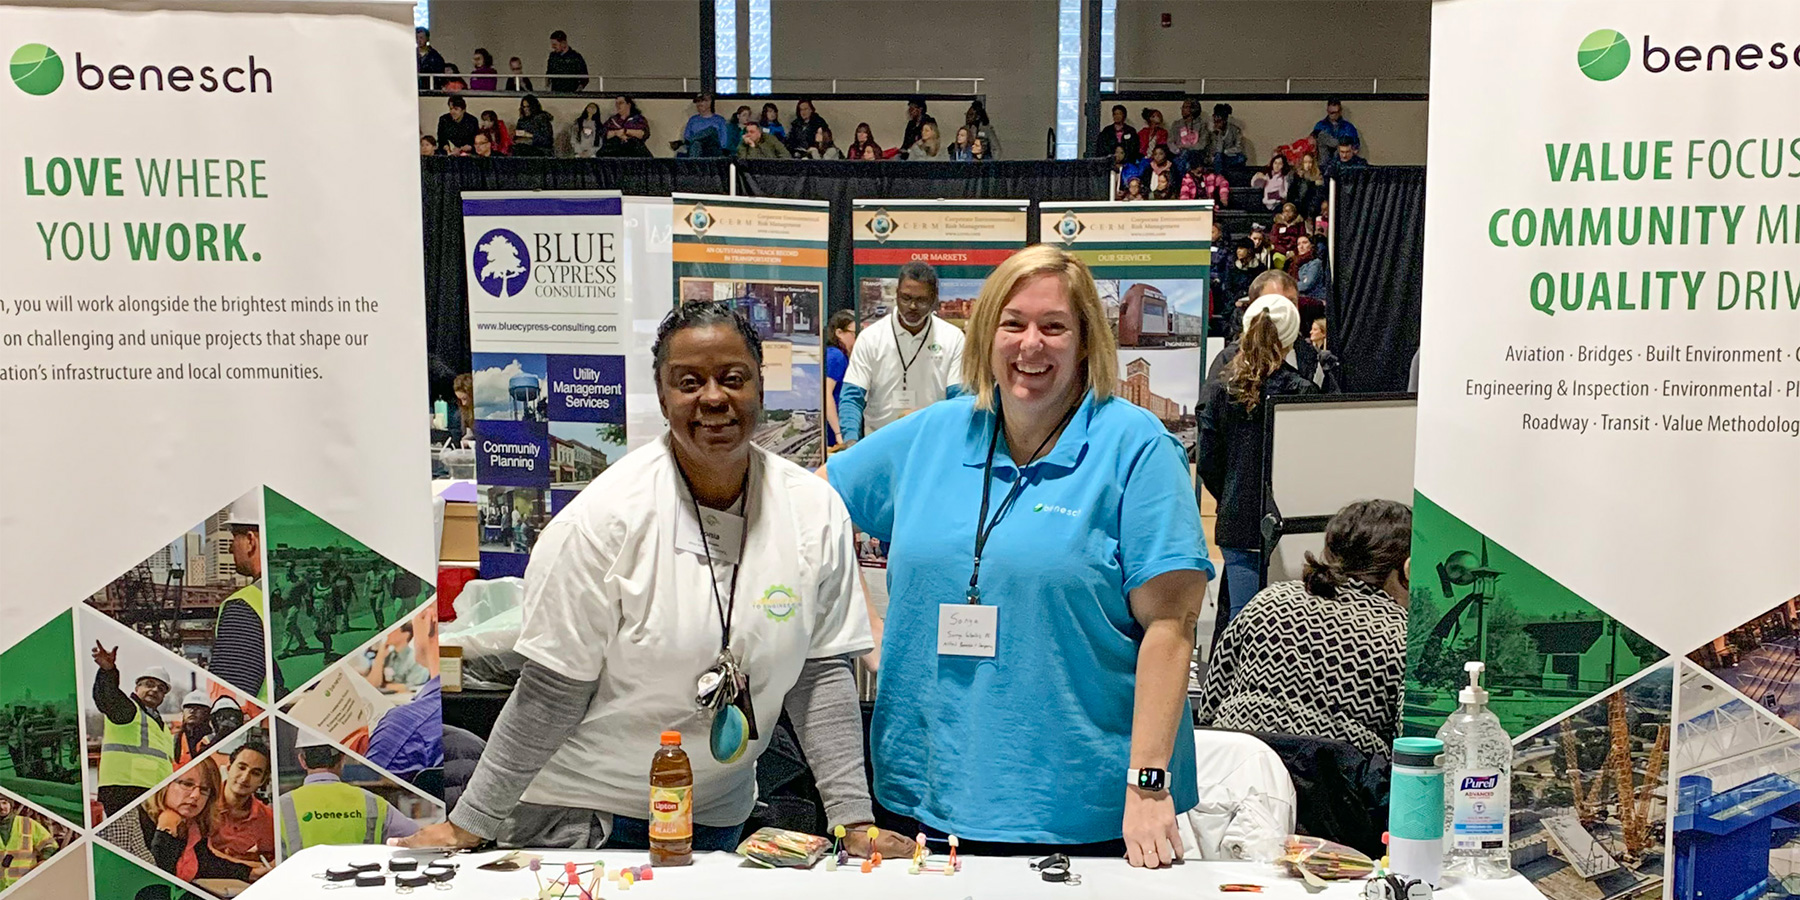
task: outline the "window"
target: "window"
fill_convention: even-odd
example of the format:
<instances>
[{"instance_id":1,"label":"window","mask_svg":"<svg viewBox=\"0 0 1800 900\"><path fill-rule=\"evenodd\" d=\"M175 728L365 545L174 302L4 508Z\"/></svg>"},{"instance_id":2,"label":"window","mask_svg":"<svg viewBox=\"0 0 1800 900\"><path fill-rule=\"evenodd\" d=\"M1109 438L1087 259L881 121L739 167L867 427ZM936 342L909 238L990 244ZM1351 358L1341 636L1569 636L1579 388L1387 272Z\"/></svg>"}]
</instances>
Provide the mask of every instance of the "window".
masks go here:
<instances>
[{"instance_id":1,"label":"window","mask_svg":"<svg viewBox=\"0 0 1800 900\"><path fill-rule=\"evenodd\" d=\"M1081 53L1082 46L1081 0L1059 0L1058 21L1057 111L1056 116L1056 156L1060 159L1078 158L1081 151L1079 132L1082 76Z\"/></svg>"},{"instance_id":2,"label":"window","mask_svg":"<svg viewBox=\"0 0 1800 900\"><path fill-rule=\"evenodd\" d=\"M771 92L771 0L748 0L749 14L749 58L750 92L754 94L765 94Z\"/></svg>"},{"instance_id":3,"label":"window","mask_svg":"<svg viewBox=\"0 0 1800 900\"><path fill-rule=\"evenodd\" d=\"M714 4L715 23L714 27L716 91L721 94L733 94L738 92L737 15L737 0L718 0Z\"/></svg>"},{"instance_id":4,"label":"window","mask_svg":"<svg viewBox=\"0 0 1800 900\"><path fill-rule=\"evenodd\" d=\"M415 0L414 9L413 8L415 28L429 28L429 0Z\"/></svg>"},{"instance_id":5,"label":"window","mask_svg":"<svg viewBox=\"0 0 1800 900\"><path fill-rule=\"evenodd\" d=\"M1115 26L1117 7L1117 0L1103 0L1102 7L1100 46L1100 75L1102 92L1111 92L1116 90L1116 84L1114 80L1116 73L1115 63L1116 31Z\"/></svg>"}]
</instances>

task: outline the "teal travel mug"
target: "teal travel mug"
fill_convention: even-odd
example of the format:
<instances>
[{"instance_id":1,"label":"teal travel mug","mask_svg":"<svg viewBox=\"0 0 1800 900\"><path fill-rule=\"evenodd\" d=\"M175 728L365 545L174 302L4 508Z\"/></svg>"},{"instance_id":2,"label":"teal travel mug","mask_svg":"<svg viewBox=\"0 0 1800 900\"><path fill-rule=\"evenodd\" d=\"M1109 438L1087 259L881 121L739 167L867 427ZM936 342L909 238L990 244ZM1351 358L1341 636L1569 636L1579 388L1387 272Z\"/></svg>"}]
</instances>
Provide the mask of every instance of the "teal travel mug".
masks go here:
<instances>
[{"instance_id":1,"label":"teal travel mug","mask_svg":"<svg viewBox=\"0 0 1800 900\"><path fill-rule=\"evenodd\" d=\"M1405 737L1395 741L1391 774L1389 836L1390 870L1395 874L1436 886L1441 883L1445 805L1444 775L1442 766L1443 742L1434 738Z\"/></svg>"}]
</instances>

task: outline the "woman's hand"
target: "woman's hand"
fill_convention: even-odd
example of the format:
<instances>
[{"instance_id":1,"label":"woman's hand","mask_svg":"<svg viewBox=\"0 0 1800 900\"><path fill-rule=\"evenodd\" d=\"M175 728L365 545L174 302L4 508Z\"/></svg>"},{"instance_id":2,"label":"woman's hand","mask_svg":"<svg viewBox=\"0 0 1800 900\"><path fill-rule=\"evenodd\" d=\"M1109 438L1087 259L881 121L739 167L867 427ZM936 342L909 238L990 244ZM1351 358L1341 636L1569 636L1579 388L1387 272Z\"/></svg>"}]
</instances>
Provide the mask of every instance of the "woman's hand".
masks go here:
<instances>
[{"instance_id":1,"label":"woman's hand","mask_svg":"<svg viewBox=\"0 0 1800 900\"><path fill-rule=\"evenodd\" d=\"M426 826L412 835L404 838L391 838L387 843L391 846L413 849L465 849L474 847L482 843L483 838L447 821Z\"/></svg>"},{"instance_id":2,"label":"woman's hand","mask_svg":"<svg viewBox=\"0 0 1800 900\"><path fill-rule=\"evenodd\" d=\"M1178 827L1173 800L1168 792L1148 792L1131 785L1127 790L1123 822L1123 836L1129 862L1134 867L1156 868L1171 865L1181 858L1182 840Z\"/></svg>"},{"instance_id":3,"label":"woman's hand","mask_svg":"<svg viewBox=\"0 0 1800 900\"><path fill-rule=\"evenodd\" d=\"M157 829L166 833L179 837L182 832L182 827L185 822L181 814L170 808L166 808L159 814L156 824Z\"/></svg>"},{"instance_id":4,"label":"woman's hand","mask_svg":"<svg viewBox=\"0 0 1800 900\"><path fill-rule=\"evenodd\" d=\"M915 841L896 832L879 829L877 837L872 843L867 833L869 827L866 823L861 825L849 826L843 845L854 858L870 858L872 852L880 852L884 859L894 859L911 858L917 846Z\"/></svg>"}]
</instances>

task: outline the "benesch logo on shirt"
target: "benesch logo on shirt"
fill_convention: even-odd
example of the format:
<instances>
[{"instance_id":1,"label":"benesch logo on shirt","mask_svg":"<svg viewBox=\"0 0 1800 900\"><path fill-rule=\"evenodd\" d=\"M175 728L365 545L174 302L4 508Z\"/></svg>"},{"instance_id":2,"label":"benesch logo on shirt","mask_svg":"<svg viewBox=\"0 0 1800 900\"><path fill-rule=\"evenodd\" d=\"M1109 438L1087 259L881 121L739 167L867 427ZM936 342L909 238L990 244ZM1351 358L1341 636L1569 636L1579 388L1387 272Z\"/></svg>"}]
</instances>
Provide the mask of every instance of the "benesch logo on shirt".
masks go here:
<instances>
[{"instance_id":1,"label":"benesch logo on shirt","mask_svg":"<svg viewBox=\"0 0 1800 900\"><path fill-rule=\"evenodd\" d=\"M309 822L314 820L339 819L361 819L365 816L361 810L353 811L312 810L305 813L300 817L300 821Z\"/></svg>"},{"instance_id":2,"label":"benesch logo on shirt","mask_svg":"<svg viewBox=\"0 0 1800 900\"><path fill-rule=\"evenodd\" d=\"M1073 518L1077 518L1081 515L1081 511L1077 509L1072 509L1058 505L1040 503L1035 505L1033 512L1049 512Z\"/></svg>"}]
</instances>

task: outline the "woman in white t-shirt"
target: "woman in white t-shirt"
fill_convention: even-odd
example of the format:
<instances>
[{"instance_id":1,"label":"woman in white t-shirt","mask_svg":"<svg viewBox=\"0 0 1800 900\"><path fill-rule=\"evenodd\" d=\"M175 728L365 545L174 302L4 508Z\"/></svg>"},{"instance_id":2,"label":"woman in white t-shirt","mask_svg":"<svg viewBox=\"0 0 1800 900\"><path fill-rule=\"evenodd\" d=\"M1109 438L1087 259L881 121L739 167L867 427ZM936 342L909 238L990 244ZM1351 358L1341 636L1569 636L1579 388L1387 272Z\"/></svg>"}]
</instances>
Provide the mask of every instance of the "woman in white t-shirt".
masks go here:
<instances>
[{"instance_id":1,"label":"woman in white t-shirt","mask_svg":"<svg viewBox=\"0 0 1800 900\"><path fill-rule=\"evenodd\" d=\"M827 483L751 442L762 411L761 343L753 327L727 304L701 301L672 310L659 328L653 352L657 394L670 431L614 463L553 519L536 544L526 575L522 631L516 645L525 667L452 818L403 842L408 846L472 846L489 839L511 846L646 849L650 764L664 730L680 731L693 766L693 850L732 851L756 800L756 763L785 708L818 784L829 824L847 826L851 853L902 857L913 852L910 839L884 831L872 847L864 831L873 818L864 770L862 728L851 660L873 648L847 509Z\"/></svg>"}]
</instances>

